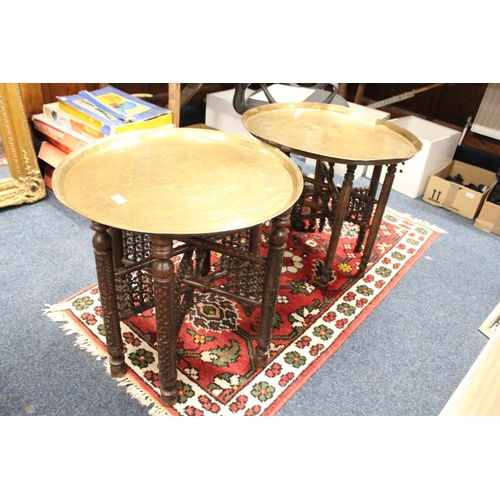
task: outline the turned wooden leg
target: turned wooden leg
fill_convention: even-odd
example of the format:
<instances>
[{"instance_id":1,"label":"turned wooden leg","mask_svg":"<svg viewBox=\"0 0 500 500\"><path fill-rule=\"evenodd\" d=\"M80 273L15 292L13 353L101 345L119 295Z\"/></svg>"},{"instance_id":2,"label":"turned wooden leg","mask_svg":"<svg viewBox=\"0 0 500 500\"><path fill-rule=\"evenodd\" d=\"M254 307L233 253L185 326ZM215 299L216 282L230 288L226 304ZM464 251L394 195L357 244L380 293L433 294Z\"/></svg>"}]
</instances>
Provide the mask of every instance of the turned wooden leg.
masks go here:
<instances>
[{"instance_id":1,"label":"turned wooden leg","mask_svg":"<svg viewBox=\"0 0 500 500\"><path fill-rule=\"evenodd\" d=\"M261 243L262 225L260 224L251 228L249 232L249 252L253 255L258 256L260 253Z\"/></svg>"},{"instance_id":2,"label":"turned wooden leg","mask_svg":"<svg viewBox=\"0 0 500 500\"><path fill-rule=\"evenodd\" d=\"M339 199L332 226L328 249L319 278L319 288L325 290L332 278L333 272L332 268L344 221L349 204L355 172L357 165L347 165L347 169L342 186Z\"/></svg>"},{"instance_id":3,"label":"turned wooden leg","mask_svg":"<svg viewBox=\"0 0 500 500\"><path fill-rule=\"evenodd\" d=\"M367 230L366 226L362 225L361 227L360 225L359 231L354 250L355 253L360 253L363 247L363 243L366 235Z\"/></svg>"},{"instance_id":4,"label":"turned wooden leg","mask_svg":"<svg viewBox=\"0 0 500 500\"><path fill-rule=\"evenodd\" d=\"M377 202L376 201L378 186L382 171L382 165L375 165L373 169L372 175L367 196L371 200L372 200L375 206ZM360 226L359 234L354 251L357 253L362 251L365 238L368 230L371 226L371 220L369 220Z\"/></svg>"},{"instance_id":5,"label":"turned wooden leg","mask_svg":"<svg viewBox=\"0 0 500 500\"><path fill-rule=\"evenodd\" d=\"M384 180L375 212L372 221L365 247L358 272L358 274L363 274L366 269L373 250L380 226L391 190L395 175L397 165L389 165Z\"/></svg>"},{"instance_id":6,"label":"turned wooden leg","mask_svg":"<svg viewBox=\"0 0 500 500\"><path fill-rule=\"evenodd\" d=\"M271 336L273 327L280 282L284 254L286 246L287 236L286 227L290 221L290 209L288 211L274 218L271 223L265 273L260 319L258 328L256 354L257 365L262 368L267 364L269 357Z\"/></svg>"},{"instance_id":7,"label":"turned wooden leg","mask_svg":"<svg viewBox=\"0 0 500 500\"><path fill-rule=\"evenodd\" d=\"M98 281L100 293L103 318L106 340L106 348L109 355L111 375L115 378L119 378L124 376L127 370L124 355L124 347L121 332L119 314L117 302L115 281L114 276L113 251L113 244L112 239L108 233L108 226L103 225L96 222L92 222L91 227L95 232L92 240L95 258Z\"/></svg>"},{"instance_id":8,"label":"turned wooden leg","mask_svg":"<svg viewBox=\"0 0 500 500\"><path fill-rule=\"evenodd\" d=\"M369 187L369 191L368 196L373 199L375 199L378 190L378 186L380 179L382 171L382 165L374 165L372 175Z\"/></svg>"},{"instance_id":9,"label":"turned wooden leg","mask_svg":"<svg viewBox=\"0 0 500 500\"><path fill-rule=\"evenodd\" d=\"M157 346L161 402L167 406L173 406L177 401L176 345L177 334L175 317L176 302L174 282L175 278L174 271L174 265L170 258L173 254L172 239L164 235L152 235L152 255L155 259L152 265L152 271L157 329Z\"/></svg>"},{"instance_id":10,"label":"turned wooden leg","mask_svg":"<svg viewBox=\"0 0 500 500\"><path fill-rule=\"evenodd\" d=\"M210 250L202 249L196 249L196 257L200 263L199 270L200 276L206 276L209 274L211 267L211 254Z\"/></svg>"}]
</instances>

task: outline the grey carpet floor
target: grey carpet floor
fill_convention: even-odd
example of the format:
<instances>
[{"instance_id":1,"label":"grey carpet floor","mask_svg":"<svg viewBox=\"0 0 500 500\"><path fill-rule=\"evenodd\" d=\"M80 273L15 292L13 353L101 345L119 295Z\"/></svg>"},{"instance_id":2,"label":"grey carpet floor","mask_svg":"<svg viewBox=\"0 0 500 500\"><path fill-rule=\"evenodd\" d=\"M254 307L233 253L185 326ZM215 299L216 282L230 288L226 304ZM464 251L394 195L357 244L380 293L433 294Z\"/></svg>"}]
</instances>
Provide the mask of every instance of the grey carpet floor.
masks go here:
<instances>
[{"instance_id":1,"label":"grey carpet floor","mask_svg":"<svg viewBox=\"0 0 500 500\"><path fill-rule=\"evenodd\" d=\"M478 327L500 300L500 237L473 228L473 221L393 191L389 201L390 207L441 227L445 231L386 298L357 329L342 346L279 412L280 416L433 416L439 413L488 340L478 331ZM147 409L129 396L107 373L102 362L74 345L74 337L64 334L59 325L42 314L45 306L57 303L96 281L89 222L65 207L48 190L48 196L38 203L0 209L0 291L1 299L0 330L0 415L138 415L147 415ZM361 177L355 182L361 186L369 181Z\"/></svg>"}]
</instances>

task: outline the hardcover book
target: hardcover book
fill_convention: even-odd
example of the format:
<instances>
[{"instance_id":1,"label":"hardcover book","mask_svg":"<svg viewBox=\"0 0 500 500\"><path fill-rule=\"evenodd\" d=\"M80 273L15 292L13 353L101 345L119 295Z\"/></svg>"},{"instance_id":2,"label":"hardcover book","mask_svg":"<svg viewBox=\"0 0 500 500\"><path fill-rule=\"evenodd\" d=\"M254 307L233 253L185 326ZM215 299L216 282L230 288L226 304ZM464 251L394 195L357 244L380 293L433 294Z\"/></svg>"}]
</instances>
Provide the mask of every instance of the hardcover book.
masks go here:
<instances>
[{"instance_id":1,"label":"hardcover book","mask_svg":"<svg viewBox=\"0 0 500 500\"><path fill-rule=\"evenodd\" d=\"M53 103L47 103L43 105L43 111L46 117L50 120L69 130L72 130L84 136L95 139L105 137L105 135L97 129L62 110L59 106L58 101Z\"/></svg>"},{"instance_id":2,"label":"hardcover book","mask_svg":"<svg viewBox=\"0 0 500 500\"><path fill-rule=\"evenodd\" d=\"M41 145L39 152L38 157L39 158L47 163L54 168L55 168L69 155L56 147L52 144L48 142L44 141Z\"/></svg>"},{"instance_id":3,"label":"hardcover book","mask_svg":"<svg viewBox=\"0 0 500 500\"><path fill-rule=\"evenodd\" d=\"M139 129L150 128L172 124L172 116L170 111L132 96L110 86L92 92L82 91L76 95L66 96L58 96L59 106L64 111L87 123L106 135Z\"/></svg>"},{"instance_id":4,"label":"hardcover book","mask_svg":"<svg viewBox=\"0 0 500 500\"><path fill-rule=\"evenodd\" d=\"M55 168L69 155L65 152L60 149L60 148L53 145L52 143L44 141L41 146L38 154L38 158L42 160L46 163L45 167L44 176L44 182L47 187L52 190L52 179Z\"/></svg>"},{"instance_id":5,"label":"hardcover book","mask_svg":"<svg viewBox=\"0 0 500 500\"><path fill-rule=\"evenodd\" d=\"M31 116L32 118L35 129L42 133L47 139L47 140L66 153L70 153L94 140L71 130L66 129L57 123L49 119L42 113Z\"/></svg>"},{"instance_id":6,"label":"hardcover book","mask_svg":"<svg viewBox=\"0 0 500 500\"><path fill-rule=\"evenodd\" d=\"M137 97L133 96L111 86L110 86L90 92L85 90L78 93L79 95L113 117L118 118L126 122L145 121L169 113L169 110L147 102Z\"/></svg>"}]
</instances>

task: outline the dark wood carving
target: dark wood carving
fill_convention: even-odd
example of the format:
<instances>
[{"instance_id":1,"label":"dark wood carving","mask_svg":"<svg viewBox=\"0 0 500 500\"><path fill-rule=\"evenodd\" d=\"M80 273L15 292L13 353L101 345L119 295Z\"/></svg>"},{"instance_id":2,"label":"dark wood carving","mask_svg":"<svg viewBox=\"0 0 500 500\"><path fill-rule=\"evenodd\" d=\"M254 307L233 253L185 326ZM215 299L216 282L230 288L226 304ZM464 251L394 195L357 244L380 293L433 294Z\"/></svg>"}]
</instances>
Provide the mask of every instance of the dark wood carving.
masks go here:
<instances>
[{"instance_id":1,"label":"dark wood carving","mask_svg":"<svg viewBox=\"0 0 500 500\"><path fill-rule=\"evenodd\" d=\"M113 253L113 246L112 239L108 232L108 227L93 221L90 226L95 232L92 240L93 244L97 274L100 291L104 325L106 336L106 343L107 351L110 357L110 366L112 376L116 378L123 377L127 370L124 357L124 349L120 326L120 320L118 308L114 274Z\"/></svg>"},{"instance_id":2,"label":"dark wood carving","mask_svg":"<svg viewBox=\"0 0 500 500\"><path fill-rule=\"evenodd\" d=\"M264 366L268 360L282 265L287 236L286 226L290 223L289 210L271 221L267 243L262 244L261 237L262 229L260 225L249 229L206 237L183 237L183 242L170 236L145 234L118 230L93 222L91 227L95 230L93 243L102 304L107 350L110 357L112 375L117 378L123 376L126 371L120 327L120 321L155 306L157 326L157 344L161 401L169 407L177 401L176 341L185 316L193 305L195 290L211 291L240 302L247 311L256 307L262 307L258 326L256 355L258 366Z\"/></svg>"},{"instance_id":3,"label":"dark wood carving","mask_svg":"<svg viewBox=\"0 0 500 500\"><path fill-rule=\"evenodd\" d=\"M269 241L262 300L257 340L256 357L258 366L262 367L266 365L269 357L269 350L280 280L281 270L287 238L286 226L290 223L290 209L288 211L279 216L274 218L271 222Z\"/></svg>"},{"instance_id":4,"label":"dark wood carving","mask_svg":"<svg viewBox=\"0 0 500 500\"><path fill-rule=\"evenodd\" d=\"M178 298L175 293L175 280L174 265L170 259L173 254L172 239L163 235L152 235L152 254L155 259L152 265L156 311L157 333L157 343L160 389L162 402L167 405L173 405L177 399L176 376L176 357L175 344L177 336L176 325L176 311Z\"/></svg>"},{"instance_id":5,"label":"dark wood carving","mask_svg":"<svg viewBox=\"0 0 500 500\"><path fill-rule=\"evenodd\" d=\"M358 272L362 274L366 269L368 263L377 237L378 228L380 227L381 221L386 208L387 203L394 179L397 167L397 165L388 165L383 185L382 186L379 198L373 218L370 226L377 229L376 230L370 231L367 239ZM377 178L379 178L381 174L377 174ZM378 170L382 168L379 165Z\"/></svg>"}]
</instances>

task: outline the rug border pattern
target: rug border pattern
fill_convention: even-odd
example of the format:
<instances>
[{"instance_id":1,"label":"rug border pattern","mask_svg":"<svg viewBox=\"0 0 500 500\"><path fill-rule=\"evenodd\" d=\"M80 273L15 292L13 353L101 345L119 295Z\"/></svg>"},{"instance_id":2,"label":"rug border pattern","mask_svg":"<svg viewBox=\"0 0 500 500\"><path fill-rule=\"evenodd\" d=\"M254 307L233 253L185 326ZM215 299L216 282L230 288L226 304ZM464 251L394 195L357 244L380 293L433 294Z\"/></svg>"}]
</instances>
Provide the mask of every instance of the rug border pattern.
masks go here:
<instances>
[{"instance_id":1,"label":"rug border pattern","mask_svg":"<svg viewBox=\"0 0 500 500\"><path fill-rule=\"evenodd\" d=\"M231 404L226 404L221 411L213 413L206 410L212 406L219 408L220 404L203 391L204 415L242 415L250 409L252 415L275 415L286 403L329 358L336 352L355 330L366 318L368 314L357 314L340 328L333 324L325 321L325 310L301 334L295 341L277 353L277 357L244 388L233 399L247 399L238 411L229 410ZM96 287L94 283L60 303L47 308L44 312L52 321L65 322L61 328L68 334L78 334L75 344L93 354L99 359L104 359L109 373L105 346L97 339L90 338L82 331L87 328L69 309L72 300ZM401 280L417 260L421 258L443 230L405 214L387 208L384 217L388 215L428 229L429 235L411 258L404 261L396 276L376 290L363 310L370 311L377 307L387 295ZM117 382L121 386L125 386L128 393L142 404L149 407L149 415L183 415L187 407L194 405L191 398L185 403L179 403L172 408L166 408L161 405L157 391L148 385L129 368L126 376ZM363 278L353 283L342 295L350 293L352 297L360 298L356 289L363 280L373 281L380 278L376 273L381 263L377 262L367 270ZM295 367L284 361L284 357L293 352L308 361L305 370L299 365ZM254 388L258 385L273 387L273 394L269 401L263 400L256 396ZM334 333L327 339L315 337L313 333L315 329L325 327ZM274 362L286 367L287 374L275 373L270 369ZM182 372L178 371L178 381L193 385ZM284 384L277 383L277 375L286 375ZM123 332L131 329L122 323ZM201 393L197 392L196 399L200 400ZM335 301L330 307L334 307L339 301ZM384 258L393 258L385 254ZM276 349L273 343L270 348Z\"/></svg>"}]
</instances>

